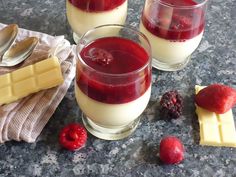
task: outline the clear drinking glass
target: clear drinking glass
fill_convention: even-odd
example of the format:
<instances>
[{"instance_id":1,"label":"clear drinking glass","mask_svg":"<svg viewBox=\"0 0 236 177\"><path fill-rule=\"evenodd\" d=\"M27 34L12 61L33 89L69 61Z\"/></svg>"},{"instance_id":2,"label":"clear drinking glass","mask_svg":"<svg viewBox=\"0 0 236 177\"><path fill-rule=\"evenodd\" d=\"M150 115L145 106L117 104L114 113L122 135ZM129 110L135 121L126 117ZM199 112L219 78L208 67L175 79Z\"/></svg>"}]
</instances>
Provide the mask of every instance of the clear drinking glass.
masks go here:
<instances>
[{"instance_id":1,"label":"clear drinking glass","mask_svg":"<svg viewBox=\"0 0 236 177\"><path fill-rule=\"evenodd\" d=\"M66 12L68 21L73 31L73 37L75 42L78 43L79 40L81 36L82 35L89 30L92 29L97 26L108 24L119 24L123 25L125 22L127 15L127 8L128 0L74 0L66 0Z\"/></svg>"},{"instance_id":2,"label":"clear drinking glass","mask_svg":"<svg viewBox=\"0 0 236 177\"><path fill-rule=\"evenodd\" d=\"M198 46L202 38L205 25L205 17L207 2L207 0L146 0L144 8L142 13L140 25L140 31L144 33L148 38L152 48L153 63L153 67L161 70L170 71L180 70L180 69L184 68L190 59L191 55L195 50Z\"/></svg>"},{"instance_id":3,"label":"clear drinking glass","mask_svg":"<svg viewBox=\"0 0 236 177\"><path fill-rule=\"evenodd\" d=\"M133 29L119 25L104 25L95 28L89 31L82 36L77 46L77 51L78 57L76 69L75 90L76 99L79 106L83 113L82 120L87 130L92 134L102 139L111 140L121 139L131 134L136 128L139 122L139 117L145 109L149 101L151 92L151 72L152 68L151 63L151 51L149 43L146 37L141 33Z\"/></svg>"}]
</instances>

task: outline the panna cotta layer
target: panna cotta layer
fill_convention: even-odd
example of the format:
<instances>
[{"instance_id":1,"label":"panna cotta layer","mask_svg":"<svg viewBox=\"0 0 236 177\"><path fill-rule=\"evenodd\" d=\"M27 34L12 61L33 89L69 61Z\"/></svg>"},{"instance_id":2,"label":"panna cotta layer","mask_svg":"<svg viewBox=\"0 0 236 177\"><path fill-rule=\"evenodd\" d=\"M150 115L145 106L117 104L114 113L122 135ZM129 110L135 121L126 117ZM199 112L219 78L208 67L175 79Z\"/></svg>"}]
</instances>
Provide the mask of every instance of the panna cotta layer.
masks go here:
<instances>
[{"instance_id":1,"label":"panna cotta layer","mask_svg":"<svg viewBox=\"0 0 236 177\"><path fill-rule=\"evenodd\" d=\"M93 12L95 11L90 12L88 11L82 10L75 6L68 0L66 1L66 5L67 11L66 9L67 17L68 21L72 29L76 34L80 36L89 30L92 29L97 26L108 24L124 24L126 19L127 13L127 0L119 6L113 9L105 11Z\"/></svg>"},{"instance_id":2,"label":"panna cotta layer","mask_svg":"<svg viewBox=\"0 0 236 177\"><path fill-rule=\"evenodd\" d=\"M79 106L85 115L95 123L99 125L106 126L106 127L117 126L123 126L139 117L146 107L149 101L151 93L151 86L149 87L143 95L136 99L127 103L115 104L110 104L97 101L93 99L92 99L83 93L77 85L75 82L75 94L77 102Z\"/></svg>"},{"instance_id":3,"label":"panna cotta layer","mask_svg":"<svg viewBox=\"0 0 236 177\"><path fill-rule=\"evenodd\" d=\"M152 58L157 59L162 62L172 64L180 63L186 60L187 56L188 57L195 51L199 44L201 40L203 35L203 31L196 36L190 39L180 40L170 40L158 37L147 30L141 20L140 25L140 31L145 34L149 41L152 47Z\"/></svg>"}]
</instances>

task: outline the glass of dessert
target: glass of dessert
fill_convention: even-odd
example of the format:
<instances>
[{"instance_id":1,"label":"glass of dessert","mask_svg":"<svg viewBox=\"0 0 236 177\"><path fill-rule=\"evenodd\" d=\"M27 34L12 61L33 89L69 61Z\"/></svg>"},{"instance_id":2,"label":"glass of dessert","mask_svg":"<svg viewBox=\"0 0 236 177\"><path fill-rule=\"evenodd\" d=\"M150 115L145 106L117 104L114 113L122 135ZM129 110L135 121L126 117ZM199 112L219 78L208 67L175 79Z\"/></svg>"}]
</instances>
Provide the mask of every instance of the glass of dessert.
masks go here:
<instances>
[{"instance_id":1,"label":"glass of dessert","mask_svg":"<svg viewBox=\"0 0 236 177\"><path fill-rule=\"evenodd\" d=\"M172 71L179 70L185 67L189 60L192 54L198 46L202 38L205 25L205 17L207 2L207 0L146 0L144 8L142 13L140 25L140 31L146 35L150 42L152 49L153 63L153 67L162 70L168 71Z\"/></svg>"},{"instance_id":2,"label":"glass of dessert","mask_svg":"<svg viewBox=\"0 0 236 177\"><path fill-rule=\"evenodd\" d=\"M104 25L95 28L85 33L81 38L77 46L77 50L78 58L76 68L75 91L76 100L83 113L82 118L84 125L89 132L99 138L109 140L114 140L121 139L130 135L135 130L138 125L140 117L139 117L145 109L149 101L151 92L151 72L152 68L151 61L151 50L150 45L146 37L141 33L133 29L119 25ZM109 28L110 33L106 33Z\"/></svg>"},{"instance_id":3,"label":"glass of dessert","mask_svg":"<svg viewBox=\"0 0 236 177\"><path fill-rule=\"evenodd\" d=\"M119 24L123 25L125 22L127 15L127 8L128 0L66 0L66 12L68 21L73 31L73 37L75 42L78 43L79 40L82 34L83 34L89 30L97 26L108 24Z\"/></svg>"}]
</instances>

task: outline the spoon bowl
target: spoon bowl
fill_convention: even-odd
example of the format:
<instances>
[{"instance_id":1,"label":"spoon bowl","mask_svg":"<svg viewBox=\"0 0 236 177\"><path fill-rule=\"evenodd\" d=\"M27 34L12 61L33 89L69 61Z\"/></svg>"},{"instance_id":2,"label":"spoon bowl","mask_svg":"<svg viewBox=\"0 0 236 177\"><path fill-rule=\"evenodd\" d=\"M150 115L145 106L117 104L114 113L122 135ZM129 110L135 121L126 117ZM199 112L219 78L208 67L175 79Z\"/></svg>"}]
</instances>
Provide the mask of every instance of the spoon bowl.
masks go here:
<instances>
[{"instance_id":1,"label":"spoon bowl","mask_svg":"<svg viewBox=\"0 0 236 177\"><path fill-rule=\"evenodd\" d=\"M9 67L14 66L22 62L31 55L36 46L38 42L39 41L37 37L29 37L21 41L12 46L6 51L2 57L2 62L0 63L0 67L1 66Z\"/></svg>"},{"instance_id":2,"label":"spoon bowl","mask_svg":"<svg viewBox=\"0 0 236 177\"><path fill-rule=\"evenodd\" d=\"M14 42L17 36L18 32L18 25L14 24L10 24L12 25L9 25L0 30L0 56L2 56L11 46Z\"/></svg>"}]
</instances>

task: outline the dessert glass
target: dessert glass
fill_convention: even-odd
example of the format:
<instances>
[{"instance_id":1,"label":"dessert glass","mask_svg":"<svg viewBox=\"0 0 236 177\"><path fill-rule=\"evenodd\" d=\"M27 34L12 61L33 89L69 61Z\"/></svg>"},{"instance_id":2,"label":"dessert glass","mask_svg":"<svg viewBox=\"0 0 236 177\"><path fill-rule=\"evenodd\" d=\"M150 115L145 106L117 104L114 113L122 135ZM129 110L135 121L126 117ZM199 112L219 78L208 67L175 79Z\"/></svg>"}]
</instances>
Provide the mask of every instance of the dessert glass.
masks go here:
<instances>
[{"instance_id":1,"label":"dessert glass","mask_svg":"<svg viewBox=\"0 0 236 177\"><path fill-rule=\"evenodd\" d=\"M142 13L140 25L140 31L144 33L148 38L152 48L153 63L153 67L161 70L170 71L180 70L180 69L184 68L190 59L191 55L195 50L198 46L202 38L205 25L205 16L206 10L207 0L178 0L180 1L172 0L146 0L144 8Z\"/></svg>"},{"instance_id":2,"label":"dessert glass","mask_svg":"<svg viewBox=\"0 0 236 177\"><path fill-rule=\"evenodd\" d=\"M78 1L72 0L66 0L66 12L68 21L73 31L73 37L75 42L78 43L79 40L81 36L82 35L89 30L92 29L97 26L108 24L119 24L123 25L125 22L127 15L127 8L128 0L76 0Z\"/></svg>"},{"instance_id":3,"label":"dessert glass","mask_svg":"<svg viewBox=\"0 0 236 177\"><path fill-rule=\"evenodd\" d=\"M82 118L84 124L87 130L93 135L102 139L111 140L121 139L130 135L137 127L140 119L139 117L145 109L149 101L151 92L151 72L152 68L151 63L151 50L150 45L146 37L141 33L133 29L120 25L104 25L95 28L89 31L82 36L77 46L77 50L78 58L76 68L75 91L76 100L83 113ZM106 33L109 28L110 33Z\"/></svg>"}]
</instances>

